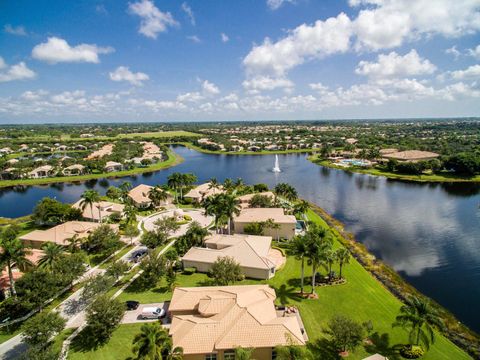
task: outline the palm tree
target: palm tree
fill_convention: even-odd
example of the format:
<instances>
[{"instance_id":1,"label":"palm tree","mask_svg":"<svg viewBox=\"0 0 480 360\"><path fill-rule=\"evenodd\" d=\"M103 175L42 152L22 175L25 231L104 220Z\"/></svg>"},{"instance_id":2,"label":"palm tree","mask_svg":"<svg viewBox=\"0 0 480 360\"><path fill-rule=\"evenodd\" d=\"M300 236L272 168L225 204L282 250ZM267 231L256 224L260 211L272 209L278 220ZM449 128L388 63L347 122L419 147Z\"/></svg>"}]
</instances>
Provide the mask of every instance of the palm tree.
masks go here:
<instances>
[{"instance_id":1,"label":"palm tree","mask_svg":"<svg viewBox=\"0 0 480 360\"><path fill-rule=\"evenodd\" d=\"M175 200L178 201L178 192L177 190L181 187L182 183L182 174L178 172L175 172L168 176L167 182L168 186L174 190L175 192Z\"/></svg>"},{"instance_id":2,"label":"palm tree","mask_svg":"<svg viewBox=\"0 0 480 360\"><path fill-rule=\"evenodd\" d=\"M171 341L165 344L165 348L164 351L166 360L183 360L183 348L181 347L177 347L173 348L173 345Z\"/></svg>"},{"instance_id":3,"label":"palm tree","mask_svg":"<svg viewBox=\"0 0 480 360\"><path fill-rule=\"evenodd\" d=\"M25 248L22 242L17 238L19 230L16 226L11 225L0 233L0 246L3 250L0 254L0 264L7 266L10 286L10 291L12 296L16 297L16 293L12 269L14 263L23 272L33 264L26 257L32 252Z\"/></svg>"},{"instance_id":4,"label":"palm tree","mask_svg":"<svg viewBox=\"0 0 480 360\"><path fill-rule=\"evenodd\" d=\"M149 190L148 196L154 206L156 207L160 205L162 201L166 201L168 198L168 193L159 186L156 186Z\"/></svg>"},{"instance_id":5,"label":"palm tree","mask_svg":"<svg viewBox=\"0 0 480 360\"><path fill-rule=\"evenodd\" d=\"M350 252L346 248L342 247L336 251L336 254L337 260L339 264L339 275L341 279L342 277L342 271L343 265L349 264L351 255L350 256Z\"/></svg>"},{"instance_id":6,"label":"palm tree","mask_svg":"<svg viewBox=\"0 0 480 360\"><path fill-rule=\"evenodd\" d=\"M331 248L332 244L332 240L329 233L324 229L315 224L311 224L305 236L307 241L307 247L309 262L312 267L312 288L311 293L314 294L315 292L315 279L318 267L326 260L326 252Z\"/></svg>"},{"instance_id":7,"label":"palm tree","mask_svg":"<svg viewBox=\"0 0 480 360\"><path fill-rule=\"evenodd\" d=\"M219 210L221 214L226 216L228 220L228 235L231 231L231 224L234 215L238 216L241 210L240 205L240 201L235 197L231 195L227 194L219 194L220 202L220 208Z\"/></svg>"},{"instance_id":8,"label":"palm tree","mask_svg":"<svg viewBox=\"0 0 480 360\"><path fill-rule=\"evenodd\" d=\"M187 187L192 185L197 182L198 179L197 176L191 173L186 173L188 174L183 174L181 177L181 186L183 187L187 186ZM183 200L183 192L181 187L181 196Z\"/></svg>"},{"instance_id":9,"label":"palm tree","mask_svg":"<svg viewBox=\"0 0 480 360\"><path fill-rule=\"evenodd\" d=\"M82 242L83 241L79 238L78 234L75 234L71 237L66 239L66 241L68 244L67 249L70 253L74 253L75 252L79 249Z\"/></svg>"},{"instance_id":10,"label":"palm tree","mask_svg":"<svg viewBox=\"0 0 480 360\"><path fill-rule=\"evenodd\" d=\"M275 195L278 196L282 196L286 199L290 201L292 201L296 200L298 196L297 192L294 187L289 184L285 183L280 183L275 186L274 191ZM276 201L276 196L275 198L275 203Z\"/></svg>"},{"instance_id":11,"label":"palm tree","mask_svg":"<svg viewBox=\"0 0 480 360\"><path fill-rule=\"evenodd\" d=\"M95 202L99 202L100 201L100 197L99 193L95 190L85 190L81 197L80 208L81 206L82 211L88 206L89 206L91 211L92 217L93 219L93 207ZM99 205L98 207L99 213L99 222L102 223L101 209Z\"/></svg>"},{"instance_id":12,"label":"palm tree","mask_svg":"<svg viewBox=\"0 0 480 360\"><path fill-rule=\"evenodd\" d=\"M138 211L138 210L133 204L127 203L127 205L125 205L123 212L124 215L126 220L126 224L130 224L135 222Z\"/></svg>"},{"instance_id":13,"label":"palm tree","mask_svg":"<svg viewBox=\"0 0 480 360\"><path fill-rule=\"evenodd\" d=\"M297 215L302 216L308 211L309 207L310 207L308 202L304 200L301 200L300 202L294 205L294 214Z\"/></svg>"},{"instance_id":14,"label":"palm tree","mask_svg":"<svg viewBox=\"0 0 480 360\"><path fill-rule=\"evenodd\" d=\"M328 272L328 276L329 282L331 279L332 271L332 267L335 262L337 261L336 252L331 249L327 249L329 250L326 250L324 256L324 260L325 268L326 268Z\"/></svg>"},{"instance_id":15,"label":"palm tree","mask_svg":"<svg viewBox=\"0 0 480 360\"><path fill-rule=\"evenodd\" d=\"M308 254L308 247L307 240L305 236L296 236L293 240L290 246L290 249L292 253L297 259L301 261L301 294L305 293L304 292L304 275L305 259Z\"/></svg>"},{"instance_id":16,"label":"palm tree","mask_svg":"<svg viewBox=\"0 0 480 360\"><path fill-rule=\"evenodd\" d=\"M208 181L209 185L208 188L211 189L213 189L213 194L215 194L215 190L221 189L220 188L220 184L217 180L216 178L212 178Z\"/></svg>"},{"instance_id":17,"label":"palm tree","mask_svg":"<svg viewBox=\"0 0 480 360\"><path fill-rule=\"evenodd\" d=\"M442 320L436 309L432 308L429 302L423 299L414 296L407 300L405 305L400 308L400 312L392 326L397 327L398 326L409 329L409 341L410 345L418 345L422 342L428 350L430 343L435 343L435 336L434 329L443 329L445 325Z\"/></svg>"},{"instance_id":18,"label":"palm tree","mask_svg":"<svg viewBox=\"0 0 480 360\"><path fill-rule=\"evenodd\" d=\"M140 330L141 332L134 337L132 352L136 355L135 359L140 360L163 360L163 353L167 348L168 343L171 348L171 339L168 334L167 330L162 327L159 323L143 324Z\"/></svg>"},{"instance_id":19,"label":"palm tree","mask_svg":"<svg viewBox=\"0 0 480 360\"><path fill-rule=\"evenodd\" d=\"M230 178L226 178L223 183L223 187L227 193L232 193L235 187L233 180Z\"/></svg>"},{"instance_id":20,"label":"palm tree","mask_svg":"<svg viewBox=\"0 0 480 360\"><path fill-rule=\"evenodd\" d=\"M218 195L214 196L212 196L208 197L202 201L202 206L205 210L205 215L214 216L214 223L216 232L218 232L218 218L219 218L221 214L219 214L219 206Z\"/></svg>"},{"instance_id":21,"label":"palm tree","mask_svg":"<svg viewBox=\"0 0 480 360\"><path fill-rule=\"evenodd\" d=\"M242 188L245 184L242 178L237 178L234 183L234 186L236 190L238 190Z\"/></svg>"},{"instance_id":22,"label":"palm tree","mask_svg":"<svg viewBox=\"0 0 480 360\"><path fill-rule=\"evenodd\" d=\"M235 348L235 359L238 360L248 360L252 359L254 348L248 348L239 347Z\"/></svg>"},{"instance_id":23,"label":"palm tree","mask_svg":"<svg viewBox=\"0 0 480 360\"><path fill-rule=\"evenodd\" d=\"M130 182L126 181L124 181L119 187L123 201L125 202L128 197L128 194L132 187L132 185Z\"/></svg>"},{"instance_id":24,"label":"palm tree","mask_svg":"<svg viewBox=\"0 0 480 360\"><path fill-rule=\"evenodd\" d=\"M52 242L48 242L42 245L42 250L44 251L44 255L41 258L38 263L38 267L45 269L52 272L55 268L59 260L60 260L65 256L63 247L59 245Z\"/></svg>"}]
</instances>

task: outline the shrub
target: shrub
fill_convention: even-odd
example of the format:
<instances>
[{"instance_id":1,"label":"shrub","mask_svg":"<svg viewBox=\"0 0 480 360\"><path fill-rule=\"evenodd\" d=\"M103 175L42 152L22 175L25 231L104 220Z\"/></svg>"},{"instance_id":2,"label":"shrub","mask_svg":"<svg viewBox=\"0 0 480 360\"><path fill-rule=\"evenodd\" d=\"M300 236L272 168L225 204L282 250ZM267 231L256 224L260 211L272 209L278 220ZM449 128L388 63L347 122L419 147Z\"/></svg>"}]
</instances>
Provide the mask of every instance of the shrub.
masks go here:
<instances>
[{"instance_id":1,"label":"shrub","mask_svg":"<svg viewBox=\"0 0 480 360\"><path fill-rule=\"evenodd\" d=\"M194 267L188 267L183 269L183 273L186 275L190 275L196 273L197 269Z\"/></svg>"},{"instance_id":2,"label":"shrub","mask_svg":"<svg viewBox=\"0 0 480 360\"><path fill-rule=\"evenodd\" d=\"M410 345L406 345L400 349L400 355L403 357L407 359L415 359L419 358L423 356L425 352L421 346Z\"/></svg>"}]
</instances>

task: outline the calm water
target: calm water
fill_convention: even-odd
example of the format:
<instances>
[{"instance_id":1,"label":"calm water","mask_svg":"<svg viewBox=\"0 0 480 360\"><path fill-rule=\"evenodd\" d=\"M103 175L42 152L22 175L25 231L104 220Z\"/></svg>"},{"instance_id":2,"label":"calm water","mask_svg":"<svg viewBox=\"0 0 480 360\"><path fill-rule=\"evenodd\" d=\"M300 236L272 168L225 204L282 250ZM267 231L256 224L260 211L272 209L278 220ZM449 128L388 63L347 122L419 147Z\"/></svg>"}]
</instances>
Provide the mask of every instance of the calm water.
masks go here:
<instances>
[{"instance_id":1,"label":"calm water","mask_svg":"<svg viewBox=\"0 0 480 360\"><path fill-rule=\"evenodd\" d=\"M423 184L407 183L320 167L311 163L302 154L279 155L281 173L273 173L274 156L233 156L204 154L178 146L175 150L185 158L185 162L175 167L155 173L113 180L98 180L75 184L64 184L0 190L0 216L16 217L31 213L35 203L43 197L48 196L66 202L75 202L86 188L94 188L104 194L109 185L117 185L126 179L135 185L141 183L152 184L165 183L168 175L175 171L195 173L201 182L213 177L223 181L227 177L235 178L240 177L247 183L262 182L272 186L279 182L287 182L295 186L301 196L319 205L346 225L347 229L355 234L357 239L366 244L370 251L388 263L414 286L449 309L473 329L480 331L480 312L477 307L480 299L480 184Z\"/></svg>"}]
</instances>

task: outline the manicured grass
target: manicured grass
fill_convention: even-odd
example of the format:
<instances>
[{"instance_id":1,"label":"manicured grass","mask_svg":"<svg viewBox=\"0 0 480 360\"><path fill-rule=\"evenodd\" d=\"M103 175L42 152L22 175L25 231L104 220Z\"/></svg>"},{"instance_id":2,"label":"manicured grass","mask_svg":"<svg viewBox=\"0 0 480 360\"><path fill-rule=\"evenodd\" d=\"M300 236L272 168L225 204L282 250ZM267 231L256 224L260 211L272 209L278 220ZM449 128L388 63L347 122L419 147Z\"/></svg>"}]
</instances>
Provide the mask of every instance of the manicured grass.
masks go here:
<instances>
[{"instance_id":1,"label":"manicured grass","mask_svg":"<svg viewBox=\"0 0 480 360\"><path fill-rule=\"evenodd\" d=\"M237 284L250 284L269 283L276 291L278 304L286 304L298 306L310 340L310 345L318 358L336 359L335 354L330 353L322 331L326 326L329 319L336 314L341 314L362 322L372 320L374 331L380 335L388 334L389 343L377 348L373 346L367 350L361 345L347 359L361 359L373 353L378 352L388 355L389 350L393 345L407 343L407 333L403 330L398 328L392 329L391 325L401 306L401 302L397 299L364 269L357 261L352 258L349 265L344 267L344 274L347 280L346 284L341 285L315 288L319 299L303 299L298 296L300 288L300 261L290 256L282 269L278 271L273 279L266 281L259 281L248 279ZM110 342L100 349L94 352L80 353L73 348L70 359L86 359L94 356L100 359L121 359L130 356L131 340L139 330L140 324L121 325L115 332ZM118 299L122 301L131 300L136 300L142 303L151 303L169 300L172 295L167 289L165 281L162 279L155 288L146 290L139 288L138 283L134 282ZM437 339L423 359L469 359L469 356L444 337L437 333ZM197 273L190 275L178 275L177 280L178 286L201 286L210 285L210 280L207 275ZM305 291L310 292L310 279L311 269L307 264L305 274ZM308 214L309 219L327 227L326 223L316 214L310 210ZM336 249L342 246L337 240L334 245Z\"/></svg>"},{"instance_id":2,"label":"manicured grass","mask_svg":"<svg viewBox=\"0 0 480 360\"><path fill-rule=\"evenodd\" d=\"M377 168L365 168L352 166L344 168L346 167L337 166L328 160L319 160L316 156L312 155L308 159L314 163L322 166L351 172L373 175L378 176L383 176L392 179L422 182L480 182L480 175L467 178L448 173L438 174L432 174L412 175L402 174L391 172Z\"/></svg>"},{"instance_id":3,"label":"manicured grass","mask_svg":"<svg viewBox=\"0 0 480 360\"><path fill-rule=\"evenodd\" d=\"M19 185L39 185L52 183L71 182L75 182L101 178L122 177L143 173L153 172L174 166L184 161L180 156L170 150L167 152L168 160L154 164L150 166L115 172L82 175L78 176L71 176L55 177L39 179L28 179L6 180L0 180L0 188Z\"/></svg>"}]
</instances>

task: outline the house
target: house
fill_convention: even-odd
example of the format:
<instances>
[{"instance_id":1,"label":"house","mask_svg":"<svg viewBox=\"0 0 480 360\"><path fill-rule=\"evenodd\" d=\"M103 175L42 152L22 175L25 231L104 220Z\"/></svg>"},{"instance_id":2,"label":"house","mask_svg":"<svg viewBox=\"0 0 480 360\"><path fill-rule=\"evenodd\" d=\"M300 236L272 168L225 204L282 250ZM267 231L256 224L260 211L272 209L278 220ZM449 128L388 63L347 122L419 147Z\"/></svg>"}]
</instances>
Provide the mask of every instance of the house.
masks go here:
<instances>
[{"instance_id":1,"label":"house","mask_svg":"<svg viewBox=\"0 0 480 360\"><path fill-rule=\"evenodd\" d=\"M250 202L252 198L256 195L264 196L267 197L271 198L273 204L273 202L275 198L274 192L268 191L267 192L255 193L244 195L237 198L239 200L241 208L246 208L250 207Z\"/></svg>"},{"instance_id":2,"label":"house","mask_svg":"<svg viewBox=\"0 0 480 360\"><path fill-rule=\"evenodd\" d=\"M9 154L13 153L12 149L9 147L5 147L0 149L0 154L6 155Z\"/></svg>"},{"instance_id":3,"label":"house","mask_svg":"<svg viewBox=\"0 0 480 360\"><path fill-rule=\"evenodd\" d=\"M153 189L153 187L145 184L141 184L130 190L128 194L129 198L133 201L136 207L141 208L147 208L151 206L152 202L149 196L149 192ZM173 202L173 197L168 193L167 199L161 202L159 206L164 206L169 204Z\"/></svg>"},{"instance_id":4,"label":"house","mask_svg":"<svg viewBox=\"0 0 480 360\"><path fill-rule=\"evenodd\" d=\"M184 198L189 199L194 202L200 203L201 202L206 198L213 195L221 193L224 193L223 186L220 185L219 188L211 188L211 184L210 183L207 183L197 186L189 191L187 194L185 194Z\"/></svg>"},{"instance_id":5,"label":"house","mask_svg":"<svg viewBox=\"0 0 480 360\"><path fill-rule=\"evenodd\" d=\"M405 150L407 151L395 152L383 155L384 158L388 159L392 159L400 161L412 162L428 160L436 158L440 156L439 154L433 152L414 150Z\"/></svg>"},{"instance_id":6,"label":"house","mask_svg":"<svg viewBox=\"0 0 480 360\"><path fill-rule=\"evenodd\" d=\"M20 177L20 171L16 168L11 167L0 171L0 178L3 180L9 180L16 179Z\"/></svg>"},{"instance_id":7,"label":"house","mask_svg":"<svg viewBox=\"0 0 480 360\"><path fill-rule=\"evenodd\" d=\"M247 277L257 279L269 279L275 275L275 271L284 263L284 258L279 250L271 248L272 237L268 236L258 236L242 234L229 235L217 234L213 234L205 240L205 247L192 247L182 258L183 267L194 267L200 272L208 272L215 261L219 258L227 256L234 258L239 264L242 269L243 274Z\"/></svg>"},{"instance_id":8,"label":"house","mask_svg":"<svg viewBox=\"0 0 480 360\"><path fill-rule=\"evenodd\" d=\"M74 164L63 169L62 173L67 176L79 175L83 174L85 170L85 166L84 166L80 164Z\"/></svg>"},{"instance_id":9,"label":"house","mask_svg":"<svg viewBox=\"0 0 480 360\"><path fill-rule=\"evenodd\" d=\"M277 229L265 227L264 231L264 235L276 238L283 238L289 240L295 236L296 220L295 216L291 215L285 215L283 208L243 208L239 215L233 218L234 229L236 233L244 233L244 229L246 225L256 222L265 222L271 219L278 227Z\"/></svg>"},{"instance_id":10,"label":"house","mask_svg":"<svg viewBox=\"0 0 480 360\"><path fill-rule=\"evenodd\" d=\"M100 221L100 214L103 222L107 218L113 214L119 214L121 217L123 214L124 208L123 204L114 203L106 201L94 202L91 208L88 204L82 211L82 200L80 200L71 206L74 208L81 210L82 212L82 217L87 220L98 222Z\"/></svg>"},{"instance_id":11,"label":"house","mask_svg":"<svg viewBox=\"0 0 480 360\"><path fill-rule=\"evenodd\" d=\"M93 152L84 159L89 160L101 158L105 156L110 155L112 154L114 145L112 144L106 144L100 149Z\"/></svg>"},{"instance_id":12,"label":"house","mask_svg":"<svg viewBox=\"0 0 480 360\"><path fill-rule=\"evenodd\" d=\"M19 237L26 247L31 247L35 249L40 249L43 244L47 242L53 242L59 245L64 246L70 245L69 244L68 240L76 235L80 239L88 237L88 235L101 225L99 223L79 221L70 221L45 230L35 230ZM114 224L109 225L114 230L118 231L118 225Z\"/></svg>"},{"instance_id":13,"label":"house","mask_svg":"<svg viewBox=\"0 0 480 360\"><path fill-rule=\"evenodd\" d=\"M7 267L4 267L0 274L0 294L4 297L10 295L9 288L10 290L10 280ZM27 260L31 262L35 267L39 261L44 255L44 251L36 249L29 249L28 248L29 252L26 256ZM12 273L14 281L16 281L21 278L24 274L14 265L12 268ZM1 253L1 248L0 251Z\"/></svg>"},{"instance_id":14,"label":"house","mask_svg":"<svg viewBox=\"0 0 480 360\"><path fill-rule=\"evenodd\" d=\"M49 177L54 175L53 166L49 165L45 165L34 169L27 174L31 178L44 178Z\"/></svg>"},{"instance_id":15,"label":"house","mask_svg":"<svg viewBox=\"0 0 480 360\"><path fill-rule=\"evenodd\" d=\"M112 161L108 161L105 166L104 169L106 172L111 172L120 171L123 169L123 165L120 163Z\"/></svg>"},{"instance_id":16,"label":"house","mask_svg":"<svg viewBox=\"0 0 480 360\"><path fill-rule=\"evenodd\" d=\"M177 287L174 291L169 308L169 313L172 319L169 333L172 338L173 346L183 348L183 360L226 359L235 359L235 347L254 348L253 358L259 360L270 360L275 358L275 347L290 344L305 345L308 338L304 329L298 312L294 314L285 314L276 310L274 303L276 297L275 290L267 285L246 285L242 286L198 287L191 288Z\"/></svg>"}]
</instances>

